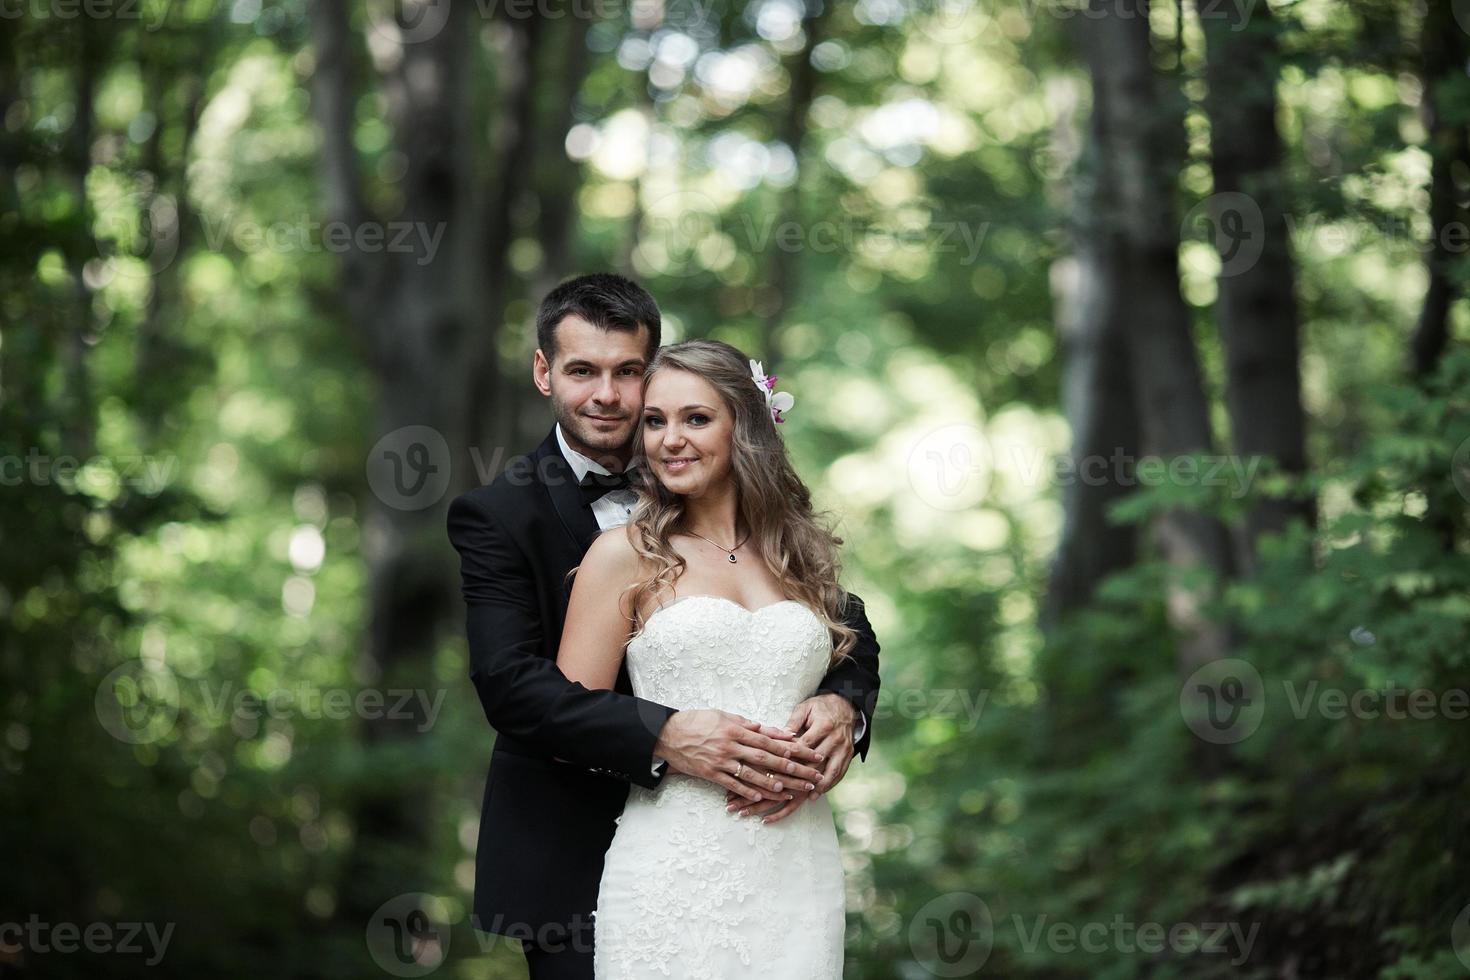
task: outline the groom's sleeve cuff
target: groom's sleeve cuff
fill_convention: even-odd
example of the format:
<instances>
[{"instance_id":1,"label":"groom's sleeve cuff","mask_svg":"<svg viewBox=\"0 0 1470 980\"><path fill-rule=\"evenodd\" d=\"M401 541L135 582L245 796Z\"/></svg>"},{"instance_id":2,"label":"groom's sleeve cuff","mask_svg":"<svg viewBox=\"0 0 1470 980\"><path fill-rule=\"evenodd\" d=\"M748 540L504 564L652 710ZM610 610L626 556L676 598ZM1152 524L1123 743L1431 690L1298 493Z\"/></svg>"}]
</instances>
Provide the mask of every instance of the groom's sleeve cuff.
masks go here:
<instances>
[{"instance_id":1,"label":"groom's sleeve cuff","mask_svg":"<svg viewBox=\"0 0 1470 980\"><path fill-rule=\"evenodd\" d=\"M655 776L661 776L666 768L667 761L654 755L651 767L651 774Z\"/></svg>"},{"instance_id":2,"label":"groom's sleeve cuff","mask_svg":"<svg viewBox=\"0 0 1470 980\"><path fill-rule=\"evenodd\" d=\"M854 745L860 743L866 732L868 723L865 712L857 711L858 718L854 726Z\"/></svg>"}]
</instances>

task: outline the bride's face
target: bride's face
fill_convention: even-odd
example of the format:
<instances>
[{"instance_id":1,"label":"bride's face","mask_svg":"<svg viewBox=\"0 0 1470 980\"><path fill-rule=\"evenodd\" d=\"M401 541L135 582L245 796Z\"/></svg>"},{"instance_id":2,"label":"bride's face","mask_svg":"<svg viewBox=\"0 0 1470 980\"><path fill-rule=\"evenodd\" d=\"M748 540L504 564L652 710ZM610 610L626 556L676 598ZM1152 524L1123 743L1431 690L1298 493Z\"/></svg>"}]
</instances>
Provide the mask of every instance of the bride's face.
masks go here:
<instances>
[{"instance_id":1,"label":"bride's face","mask_svg":"<svg viewBox=\"0 0 1470 980\"><path fill-rule=\"evenodd\" d=\"M733 415L715 387L699 375L673 368L664 368L649 380L644 396L643 417L643 451L654 475L671 493L698 496L729 479L732 467L731 453L734 422Z\"/></svg>"}]
</instances>

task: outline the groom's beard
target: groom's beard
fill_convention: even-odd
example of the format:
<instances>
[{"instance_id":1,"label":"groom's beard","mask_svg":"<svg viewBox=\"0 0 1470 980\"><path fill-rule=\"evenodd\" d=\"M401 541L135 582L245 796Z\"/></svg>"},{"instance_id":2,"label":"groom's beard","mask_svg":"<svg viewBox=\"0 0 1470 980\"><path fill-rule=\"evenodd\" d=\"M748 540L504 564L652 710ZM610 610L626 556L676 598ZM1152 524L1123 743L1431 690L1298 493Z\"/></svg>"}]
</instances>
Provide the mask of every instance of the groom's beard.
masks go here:
<instances>
[{"instance_id":1,"label":"groom's beard","mask_svg":"<svg viewBox=\"0 0 1470 980\"><path fill-rule=\"evenodd\" d=\"M615 427L598 426L595 422L553 398L553 414L567 436L573 441L597 453L620 453L629 447L636 428L636 414L628 410L626 406L615 410L605 410L594 403L585 409L592 414L616 417L624 421Z\"/></svg>"}]
</instances>

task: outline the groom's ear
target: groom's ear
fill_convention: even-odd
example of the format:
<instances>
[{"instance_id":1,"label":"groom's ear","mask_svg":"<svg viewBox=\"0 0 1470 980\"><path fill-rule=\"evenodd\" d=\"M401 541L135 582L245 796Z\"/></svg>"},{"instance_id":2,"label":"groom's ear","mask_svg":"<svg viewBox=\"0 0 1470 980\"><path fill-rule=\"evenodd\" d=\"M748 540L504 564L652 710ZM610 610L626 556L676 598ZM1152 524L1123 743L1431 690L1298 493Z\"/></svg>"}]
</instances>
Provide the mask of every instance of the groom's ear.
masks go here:
<instances>
[{"instance_id":1,"label":"groom's ear","mask_svg":"<svg viewBox=\"0 0 1470 980\"><path fill-rule=\"evenodd\" d=\"M538 391L544 396L550 397L551 392L550 377L551 365L542 350L538 348L535 352L533 358L533 382Z\"/></svg>"}]
</instances>

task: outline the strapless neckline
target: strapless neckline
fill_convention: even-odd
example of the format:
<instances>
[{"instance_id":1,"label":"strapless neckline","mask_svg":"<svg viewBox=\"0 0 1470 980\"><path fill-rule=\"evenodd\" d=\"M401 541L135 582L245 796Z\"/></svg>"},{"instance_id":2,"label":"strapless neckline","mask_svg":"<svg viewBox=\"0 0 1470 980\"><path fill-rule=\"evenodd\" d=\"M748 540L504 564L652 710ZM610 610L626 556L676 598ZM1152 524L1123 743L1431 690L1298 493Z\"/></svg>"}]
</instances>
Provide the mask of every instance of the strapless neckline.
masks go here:
<instances>
[{"instance_id":1,"label":"strapless neckline","mask_svg":"<svg viewBox=\"0 0 1470 980\"><path fill-rule=\"evenodd\" d=\"M645 628L660 614L676 606L691 600L711 600L727 604L751 616L758 616L768 611L785 605L794 604L810 612L810 606L795 599L783 599L752 609L733 599L715 594L692 593L676 597L654 610L644 621Z\"/></svg>"}]
</instances>

